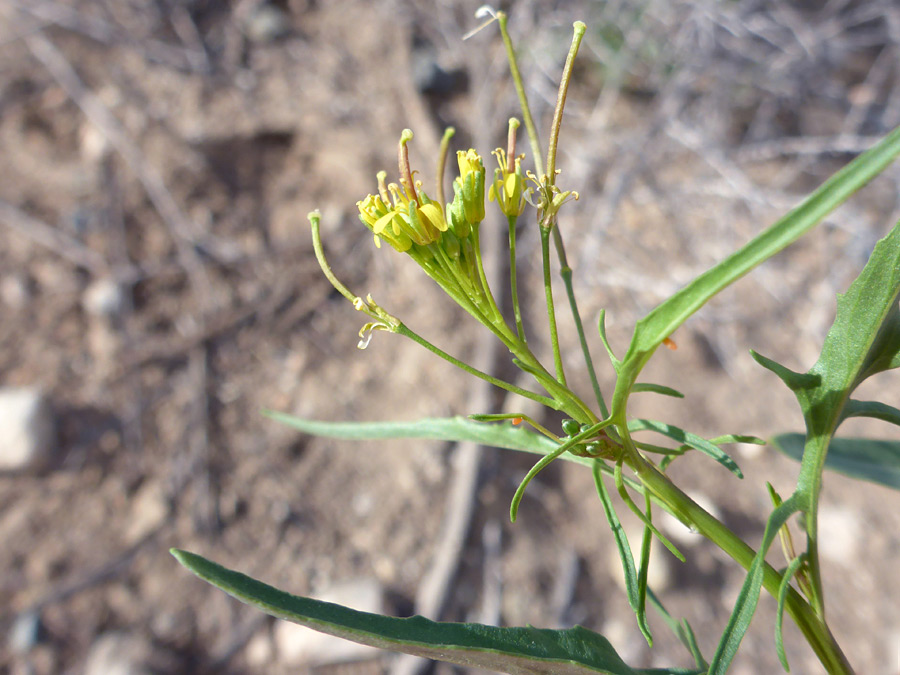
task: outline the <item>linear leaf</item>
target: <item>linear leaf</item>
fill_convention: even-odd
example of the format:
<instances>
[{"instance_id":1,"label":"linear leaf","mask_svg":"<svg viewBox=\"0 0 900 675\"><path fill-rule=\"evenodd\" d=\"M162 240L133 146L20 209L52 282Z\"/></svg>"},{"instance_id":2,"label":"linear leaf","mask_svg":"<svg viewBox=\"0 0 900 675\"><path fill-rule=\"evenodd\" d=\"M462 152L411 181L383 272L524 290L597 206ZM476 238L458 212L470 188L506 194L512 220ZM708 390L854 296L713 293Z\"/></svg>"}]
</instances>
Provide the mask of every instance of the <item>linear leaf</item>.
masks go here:
<instances>
[{"instance_id":1,"label":"linear leaf","mask_svg":"<svg viewBox=\"0 0 900 675\"><path fill-rule=\"evenodd\" d=\"M686 619L676 620L668 611L649 586L647 589L647 597L650 603L656 610L673 633L691 654L695 661L696 666L704 672L708 669L708 664L702 655L694 633Z\"/></svg>"},{"instance_id":2,"label":"linear leaf","mask_svg":"<svg viewBox=\"0 0 900 675\"><path fill-rule=\"evenodd\" d=\"M545 456L557 450L559 445L547 437L510 424L490 424L476 421L460 416L448 418L430 418L409 422L331 422L305 419L275 411L263 411L267 417L310 435L357 441L405 438L416 438L454 442L473 442L488 446ZM589 467L594 467L595 459L566 452L559 459ZM644 488L638 481L625 477L624 482L631 489L643 495ZM613 471L605 462L600 462L603 472L612 475Z\"/></svg>"},{"instance_id":3,"label":"linear leaf","mask_svg":"<svg viewBox=\"0 0 900 675\"><path fill-rule=\"evenodd\" d=\"M277 421L309 434L346 440L375 440L382 439L415 438L449 441L469 441L489 446L507 449L524 450L537 454L547 454L559 446L549 438L510 424L492 424L474 421L460 416L448 418L428 418L410 422L332 422L304 419L280 412L265 411L265 415ZM591 466L591 462L586 460L585 465Z\"/></svg>"},{"instance_id":4,"label":"linear leaf","mask_svg":"<svg viewBox=\"0 0 900 675\"><path fill-rule=\"evenodd\" d=\"M834 437L831 442L825 463L825 467L851 477L876 483L900 490L900 441L877 440L861 438L852 438ZM803 434L795 433L787 433L779 435L772 439L772 444L786 455L799 461L802 459L805 438Z\"/></svg>"},{"instance_id":5,"label":"linear leaf","mask_svg":"<svg viewBox=\"0 0 900 675\"><path fill-rule=\"evenodd\" d=\"M650 383L636 383L632 388L632 393L650 392L677 398L684 398L684 394L677 390L668 386Z\"/></svg>"},{"instance_id":6,"label":"linear leaf","mask_svg":"<svg viewBox=\"0 0 900 675\"><path fill-rule=\"evenodd\" d=\"M735 462L718 446L703 438L672 425L654 420L650 420L637 418L629 421L628 426L629 431L651 430L668 437L682 444L698 450L711 457L727 468L739 478L743 478L743 474Z\"/></svg>"},{"instance_id":7,"label":"linear leaf","mask_svg":"<svg viewBox=\"0 0 900 675\"><path fill-rule=\"evenodd\" d=\"M371 646L449 662L468 667L488 669L518 675L588 675L599 673L614 675L685 675L700 671L675 669L659 670L634 669L625 664L605 637L579 626L564 631L532 628L499 628L479 624L439 623L420 617L396 618L352 610L338 605L289 594L238 572L230 570L192 553L173 549L172 553L181 564L194 574L236 598L269 614L326 633Z\"/></svg>"},{"instance_id":8,"label":"linear leaf","mask_svg":"<svg viewBox=\"0 0 900 675\"><path fill-rule=\"evenodd\" d=\"M630 543L615 510L609 493L602 479L599 462L593 467L593 473L596 489L601 502L618 550L623 569L626 593L629 604L635 613L639 627L648 644L652 646L652 637L647 619L646 612L640 601L638 587L638 581L636 569Z\"/></svg>"},{"instance_id":9,"label":"linear leaf","mask_svg":"<svg viewBox=\"0 0 900 675\"><path fill-rule=\"evenodd\" d=\"M790 587L790 582L800 568L804 560L803 556L796 556L789 564L784 573L782 582L777 597L775 636L776 652L783 667L786 672L790 670L786 655L784 648L783 635L783 620L787 593Z\"/></svg>"},{"instance_id":10,"label":"linear leaf","mask_svg":"<svg viewBox=\"0 0 900 675\"><path fill-rule=\"evenodd\" d=\"M757 606L763 581L763 564L767 553L775 537L789 518L800 510L802 495L795 493L772 512L768 519L760 547L750 566L725 630L722 635L709 669L709 675L725 675L749 626Z\"/></svg>"}]
</instances>

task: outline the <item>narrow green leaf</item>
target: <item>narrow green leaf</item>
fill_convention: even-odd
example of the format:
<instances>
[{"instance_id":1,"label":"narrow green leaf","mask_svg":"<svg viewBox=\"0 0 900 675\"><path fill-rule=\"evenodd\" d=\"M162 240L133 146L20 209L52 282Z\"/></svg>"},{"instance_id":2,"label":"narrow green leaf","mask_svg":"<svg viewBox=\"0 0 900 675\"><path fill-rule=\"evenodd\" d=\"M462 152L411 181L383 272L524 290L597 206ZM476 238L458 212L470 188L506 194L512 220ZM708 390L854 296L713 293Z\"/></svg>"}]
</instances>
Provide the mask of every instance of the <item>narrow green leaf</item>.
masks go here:
<instances>
[{"instance_id":1,"label":"narrow green leaf","mask_svg":"<svg viewBox=\"0 0 900 675\"><path fill-rule=\"evenodd\" d=\"M610 425L611 420L605 420L591 426L560 445L540 459L525 476L518 487L511 501L510 512L510 522L515 522L519 506L527 486L536 475L561 455L581 442L597 435L599 431Z\"/></svg>"},{"instance_id":2,"label":"narrow green leaf","mask_svg":"<svg viewBox=\"0 0 900 675\"><path fill-rule=\"evenodd\" d=\"M608 340L605 324L606 309L601 309L599 314L598 323L598 330L601 341L615 370L618 371L622 362L616 357Z\"/></svg>"},{"instance_id":3,"label":"narrow green leaf","mask_svg":"<svg viewBox=\"0 0 900 675\"><path fill-rule=\"evenodd\" d=\"M873 401L863 401L851 399L846 402L841 415L840 421L853 417L869 417L890 423L896 425L900 425L900 410L894 407L884 403Z\"/></svg>"},{"instance_id":4,"label":"narrow green leaf","mask_svg":"<svg viewBox=\"0 0 900 675\"><path fill-rule=\"evenodd\" d=\"M646 430L654 431L670 438L682 444L695 449L709 456L727 468L739 478L743 478L743 474L733 459L716 445L703 438L672 425L654 420L636 418L628 422L628 429L632 432Z\"/></svg>"},{"instance_id":5,"label":"narrow green leaf","mask_svg":"<svg viewBox=\"0 0 900 675\"><path fill-rule=\"evenodd\" d=\"M776 614L775 637L776 651L780 661L785 671L790 670L786 655L784 648L783 637L783 620L786 600L788 591L790 587L790 582L800 568L804 559L803 554L792 559L784 573L777 597L777 609Z\"/></svg>"},{"instance_id":6,"label":"narrow green leaf","mask_svg":"<svg viewBox=\"0 0 900 675\"><path fill-rule=\"evenodd\" d=\"M900 441L878 440L859 438L834 437L831 441L825 463L825 467L851 477L868 481L900 490ZM804 434L792 433L777 435L771 442L774 446L788 456L798 461L802 460L805 438Z\"/></svg>"},{"instance_id":7,"label":"narrow green leaf","mask_svg":"<svg viewBox=\"0 0 900 675\"><path fill-rule=\"evenodd\" d=\"M735 443L741 443L759 445L764 445L767 443L764 439L751 435L727 434L708 440L713 444L718 446L719 445Z\"/></svg>"},{"instance_id":8,"label":"narrow green leaf","mask_svg":"<svg viewBox=\"0 0 900 675\"><path fill-rule=\"evenodd\" d=\"M556 449L558 445L550 439L521 427L503 424L490 424L474 421L460 416L448 418L428 418L411 422L330 422L297 418L289 414L273 411L264 411L265 416L308 434L346 440L370 440L408 438L417 438L448 441L469 441L492 447L525 451L538 454L546 454ZM591 462L582 462L588 466Z\"/></svg>"},{"instance_id":9,"label":"narrow green leaf","mask_svg":"<svg viewBox=\"0 0 900 675\"><path fill-rule=\"evenodd\" d=\"M632 388L632 393L650 392L677 398L684 398L684 394L673 388L667 386L650 383L636 383Z\"/></svg>"},{"instance_id":10,"label":"narrow green leaf","mask_svg":"<svg viewBox=\"0 0 900 675\"><path fill-rule=\"evenodd\" d=\"M630 543L614 508L609 492L603 482L599 463L593 467L593 475L596 489L618 550L623 569L626 593L629 604L635 613L639 628L650 646L652 646L653 641L646 615L639 597L637 574Z\"/></svg>"},{"instance_id":11,"label":"narrow green leaf","mask_svg":"<svg viewBox=\"0 0 900 675\"><path fill-rule=\"evenodd\" d=\"M684 445L674 448L641 442L632 439L636 447L647 452L663 455L667 457L677 457L685 454L685 452L691 449L689 446Z\"/></svg>"},{"instance_id":12,"label":"narrow green leaf","mask_svg":"<svg viewBox=\"0 0 900 675\"><path fill-rule=\"evenodd\" d=\"M709 669L709 675L725 675L749 626L756 609L763 580L763 564L767 553L779 531L789 518L801 509L802 496L795 493L772 512L767 522L760 547L750 566L726 628L722 635Z\"/></svg>"},{"instance_id":13,"label":"narrow green leaf","mask_svg":"<svg viewBox=\"0 0 900 675\"><path fill-rule=\"evenodd\" d=\"M616 463L614 471L614 477L617 490L620 496L629 508L641 521L645 527L649 529L670 552L682 563L686 560L684 556L652 523L649 517L642 511L637 506L625 490L622 471L622 461Z\"/></svg>"},{"instance_id":14,"label":"narrow green leaf","mask_svg":"<svg viewBox=\"0 0 900 675\"><path fill-rule=\"evenodd\" d=\"M637 323L627 351L618 369L619 375L613 396L612 417L624 414L627 400L638 375L660 344L711 298L746 274L755 267L788 246L813 227L850 196L887 167L900 152L900 126L874 147L851 162L832 176L798 206L741 248L713 267L704 272L652 310Z\"/></svg>"},{"instance_id":15,"label":"narrow green leaf","mask_svg":"<svg viewBox=\"0 0 900 675\"><path fill-rule=\"evenodd\" d=\"M708 668L708 664L702 655L694 633L689 624L685 619L677 620L670 614L661 601L648 585L647 592L647 597L651 605L658 613L673 633L691 654L695 661L696 667L701 671L706 672Z\"/></svg>"},{"instance_id":16,"label":"narrow green leaf","mask_svg":"<svg viewBox=\"0 0 900 675\"><path fill-rule=\"evenodd\" d=\"M888 166L900 152L900 126L874 147L851 162L832 176L799 205L743 247L715 266L703 273L658 306L638 322L628 353L623 361L628 362L635 357L635 353L653 349L676 330L685 320L712 297L765 260L771 257L792 243Z\"/></svg>"},{"instance_id":17,"label":"narrow green leaf","mask_svg":"<svg viewBox=\"0 0 900 675\"><path fill-rule=\"evenodd\" d=\"M641 545L641 562L637 577L638 583L638 605L641 616L646 620L646 601L648 589L648 579L653 532L650 527L645 526L643 530ZM645 494L645 512L648 521L652 522L652 513L651 502L649 494Z\"/></svg>"},{"instance_id":18,"label":"narrow green leaf","mask_svg":"<svg viewBox=\"0 0 900 675\"><path fill-rule=\"evenodd\" d=\"M321 632L379 648L393 650L473 668L480 668L518 675L587 675L597 673L616 675L686 675L700 672L695 670L638 670L626 665L605 638L580 626L565 630L552 630L532 628L499 628L479 624L439 623L420 617L396 618L356 611L337 605L289 594L188 552L172 549L172 553L181 564L194 574L239 600L276 617L297 623Z\"/></svg>"}]
</instances>

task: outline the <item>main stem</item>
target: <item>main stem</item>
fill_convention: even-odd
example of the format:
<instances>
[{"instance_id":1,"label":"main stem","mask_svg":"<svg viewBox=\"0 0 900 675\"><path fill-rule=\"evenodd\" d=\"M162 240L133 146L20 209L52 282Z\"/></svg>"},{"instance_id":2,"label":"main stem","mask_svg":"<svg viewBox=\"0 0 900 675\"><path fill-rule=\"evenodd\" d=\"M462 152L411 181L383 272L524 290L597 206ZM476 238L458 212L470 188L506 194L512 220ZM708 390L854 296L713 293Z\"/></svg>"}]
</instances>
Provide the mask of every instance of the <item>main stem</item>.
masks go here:
<instances>
[{"instance_id":1,"label":"main stem","mask_svg":"<svg viewBox=\"0 0 900 675\"><path fill-rule=\"evenodd\" d=\"M641 481L649 491L655 495L674 513L692 525L702 534L718 546L744 568L748 571L757 553L737 535L697 504L649 462L642 461L635 468ZM830 675L851 675L855 672L825 623L818 617L813 609L795 589L789 588L785 607L820 661ZM768 564L763 562L763 585L772 596L777 596L783 576Z\"/></svg>"}]
</instances>

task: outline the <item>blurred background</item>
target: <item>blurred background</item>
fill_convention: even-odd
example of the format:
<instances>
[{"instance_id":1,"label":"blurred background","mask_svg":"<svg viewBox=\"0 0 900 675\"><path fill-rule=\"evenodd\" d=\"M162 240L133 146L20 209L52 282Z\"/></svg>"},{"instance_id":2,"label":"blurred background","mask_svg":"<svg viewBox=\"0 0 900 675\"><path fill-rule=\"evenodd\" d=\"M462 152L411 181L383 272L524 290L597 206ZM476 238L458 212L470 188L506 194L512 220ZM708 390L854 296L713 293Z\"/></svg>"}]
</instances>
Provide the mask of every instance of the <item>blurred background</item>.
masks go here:
<instances>
[{"instance_id":1,"label":"blurred background","mask_svg":"<svg viewBox=\"0 0 900 675\"><path fill-rule=\"evenodd\" d=\"M189 549L283 588L393 614L543 627L587 626L604 634L632 666L690 665L689 656L653 616L657 647L648 651L627 605L612 541L588 471L558 462L532 482L515 525L508 523L508 501L533 459L499 451L422 442L341 443L302 436L260 415L263 408L334 420L398 420L529 408L488 391L402 337L377 333L366 351L356 349L361 317L324 279L312 254L306 212L320 208L326 251L337 276L446 350L510 376L510 364L409 260L386 247L376 250L354 204L374 189L377 170L393 172L400 130L413 128L412 162L430 186L443 127L457 128L453 149L478 148L492 172L491 149L505 145L507 119L519 111L496 25L461 41L477 25L474 2L259 0L1 0L0 22L0 673L447 673L454 669L322 641L308 630L273 621L193 578L169 556L169 546ZM900 123L900 6L890 0L775 1L615 0L604 2L525 0L506 6L530 100L544 143L574 20L587 22L560 140L559 184L582 195L560 215L577 293L603 388L614 382L594 327L604 307L612 345L624 352L635 319L773 221L839 167ZM834 313L834 298L858 273L875 243L900 217L900 171L894 166L802 240L718 297L673 336L680 349L657 354L646 378L685 391L683 402L636 397L632 413L671 421L702 435L801 431L802 417L788 389L749 358L750 347L799 370L813 365ZM822 504L823 557L832 629L860 673L900 672L900 518L896 492L828 474ZM657 555L650 580L674 616L688 618L709 658L744 577L716 548L672 522L662 523L689 561ZM703 456L689 456L671 467L675 481L752 543L758 542L770 506L764 480L786 495L796 480L797 466L771 448L735 447L743 482ZM548 357L537 229L529 214L519 234L519 279L531 344ZM764 596L733 673L780 672L772 647L774 601ZM572 322L559 311L569 375L589 401ZM822 672L792 625L785 636L794 673ZM504 223L484 224L492 274L502 280ZM899 378L881 374L866 386L869 395L899 406ZM849 423L846 432L897 438L896 430Z\"/></svg>"}]
</instances>

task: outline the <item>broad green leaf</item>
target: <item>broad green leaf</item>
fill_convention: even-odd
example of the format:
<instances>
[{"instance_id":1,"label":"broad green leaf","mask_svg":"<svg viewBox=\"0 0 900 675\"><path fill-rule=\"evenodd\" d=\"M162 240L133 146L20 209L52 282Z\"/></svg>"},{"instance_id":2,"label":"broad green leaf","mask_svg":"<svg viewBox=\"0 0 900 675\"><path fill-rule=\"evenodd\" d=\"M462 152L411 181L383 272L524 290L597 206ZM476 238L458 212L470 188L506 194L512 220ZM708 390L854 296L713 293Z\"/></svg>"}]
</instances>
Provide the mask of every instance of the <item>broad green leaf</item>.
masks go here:
<instances>
[{"instance_id":1,"label":"broad green leaf","mask_svg":"<svg viewBox=\"0 0 900 675\"><path fill-rule=\"evenodd\" d=\"M861 438L852 438L834 437L831 442L825 463L825 467L851 477L869 481L900 490L900 441L876 440ZM772 444L788 456L798 461L802 459L805 438L803 434L795 433L780 434L772 439Z\"/></svg>"},{"instance_id":2,"label":"broad green leaf","mask_svg":"<svg viewBox=\"0 0 900 675\"><path fill-rule=\"evenodd\" d=\"M632 393L650 392L677 398L684 398L684 394L673 388L667 386L650 383L636 383L632 388Z\"/></svg>"},{"instance_id":3,"label":"broad green leaf","mask_svg":"<svg viewBox=\"0 0 900 675\"><path fill-rule=\"evenodd\" d=\"M194 574L236 598L269 614L326 633L367 645L444 661L467 667L487 669L517 675L588 675L599 673L614 675L685 675L700 672L695 670L669 669L644 670L634 669L625 664L605 638L580 626L565 630L552 630L532 628L499 628L479 624L439 623L421 617L397 618L356 611L338 605L289 594L238 572L230 570L194 554L174 549L172 553L178 561Z\"/></svg>"},{"instance_id":4,"label":"broad green leaf","mask_svg":"<svg viewBox=\"0 0 900 675\"><path fill-rule=\"evenodd\" d=\"M855 159L832 176L797 207L723 261L701 274L655 308L637 323L631 342L625 356L617 369L619 374L613 396L612 415L615 419L624 414L626 402L639 373L660 344L711 298L754 268L795 241L889 165L900 152L900 126L874 147Z\"/></svg>"},{"instance_id":5,"label":"broad green leaf","mask_svg":"<svg viewBox=\"0 0 900 675\"><path fill-rule=\"evenodd\" d=\"M628 429L631 432L646 430L654 431L670 438L682 444L698 450L711 457L727 468L739 478L743 478L743 475L736 463L721 448L709 441L675 426L654 420L638 419L629 420Z\"/></svg>"}]
</instances>

